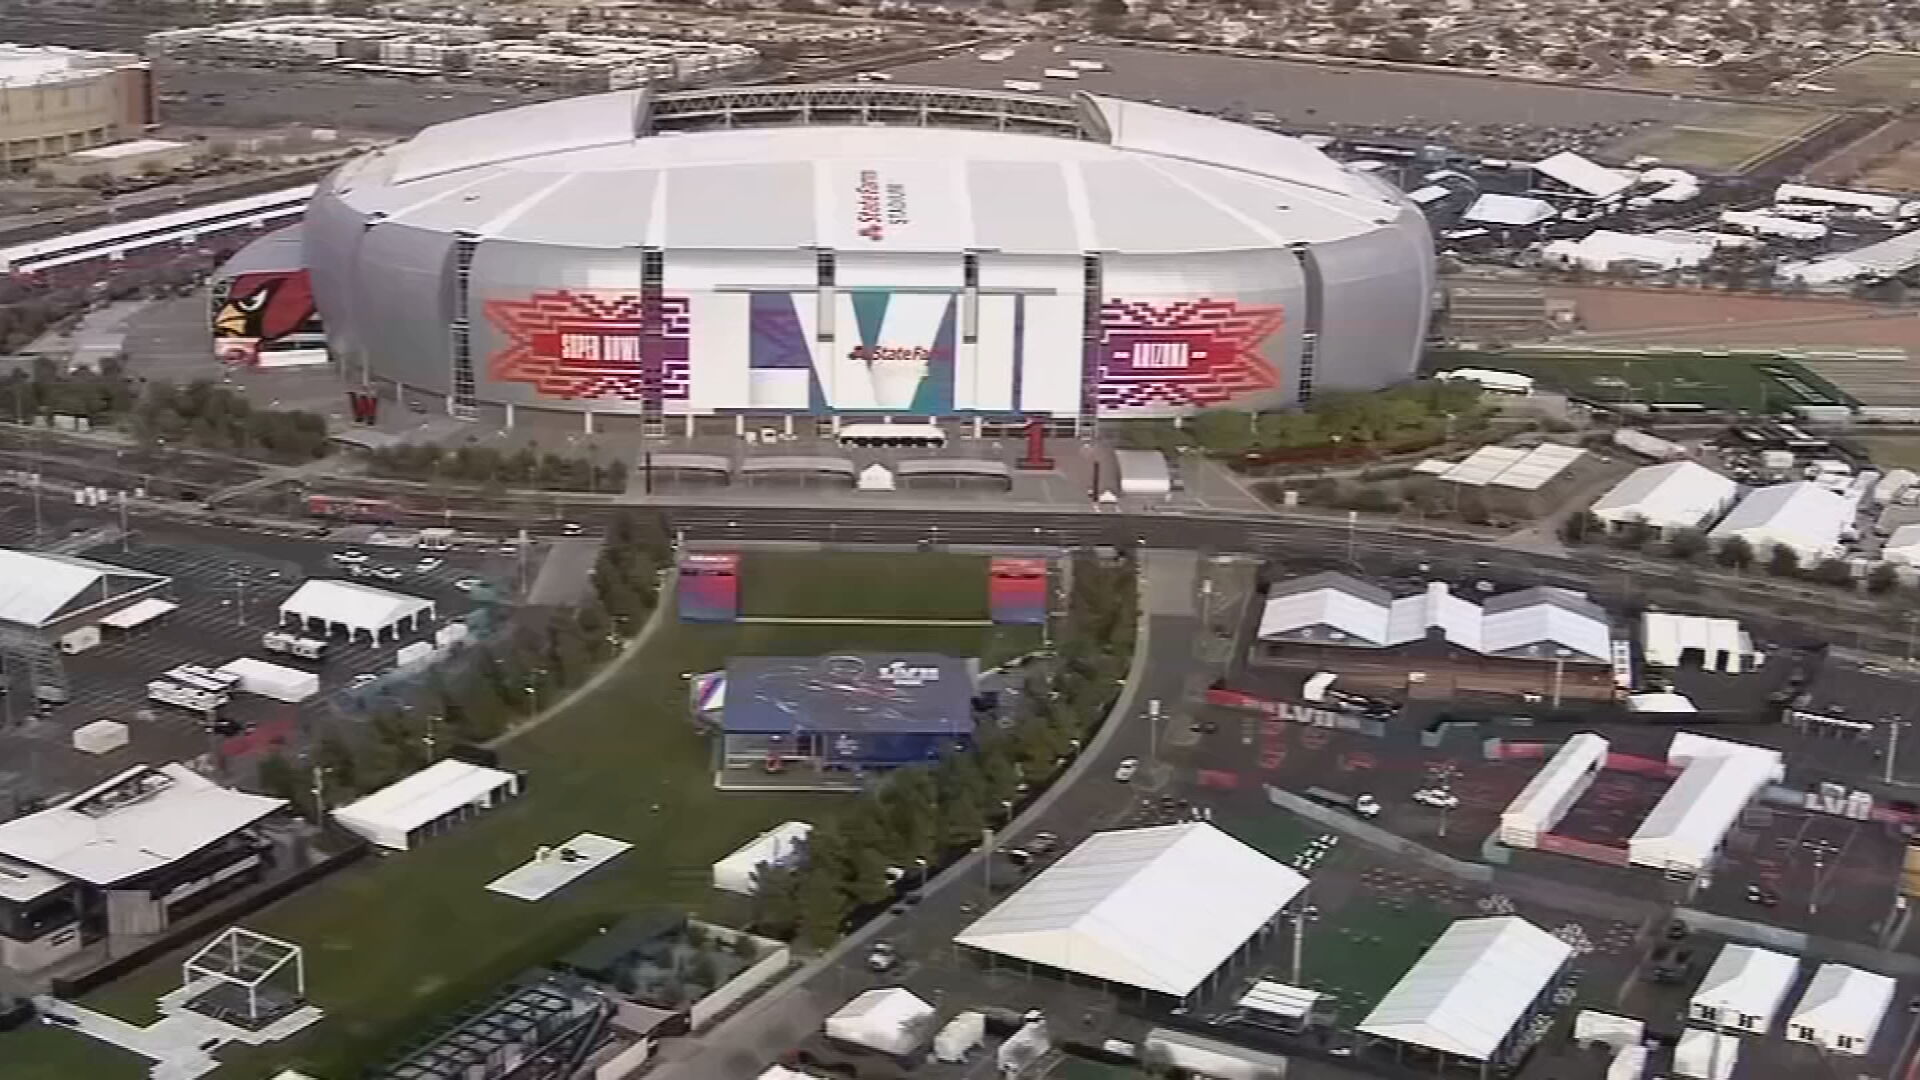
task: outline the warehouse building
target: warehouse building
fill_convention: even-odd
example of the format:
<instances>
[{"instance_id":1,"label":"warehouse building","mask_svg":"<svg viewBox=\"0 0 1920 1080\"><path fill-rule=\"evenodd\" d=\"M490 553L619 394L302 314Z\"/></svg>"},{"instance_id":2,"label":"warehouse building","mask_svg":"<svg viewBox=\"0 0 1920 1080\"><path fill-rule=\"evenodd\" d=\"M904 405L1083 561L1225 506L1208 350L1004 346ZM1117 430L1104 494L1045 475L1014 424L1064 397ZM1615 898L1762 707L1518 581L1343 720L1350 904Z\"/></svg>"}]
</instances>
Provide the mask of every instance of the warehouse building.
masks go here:
<instances>
[{"instance_id":1,"label":"warehouse building","mask_svg":"<svg viewBox=\"0 0 1920 1080\"><path fill-rule=\"evenodd\" d=\"M781 772L792 766L855 771L936 760L943 752L972 745L976 661L920 652L813 657L740 657L729 662L723 680L708 679L696 689L703 701L716 702L720 728L719 749L721 770L755 768Z\"/></svg>"},{"instance_id":2,"label":"warehouse building","mask_svg":"<svg viewBox=\"0 0 1920 1080\"><path fill-rule=\"evenodd\" d=\"M1778 546L1793 551L1804 565L1834 555L1856 511L1853 500L1813 481L1796 481L1750 491L1709 534L1709 541L1717 547L1736 537L1744 539L1758 556L1765 559Z\"/></svg>"},{"instance_id":3,"label":"warehouse building","mask_svg":"<svg viewBox=\"0 0 1920 1080\"><path fill-rule=\"evenodd\" d=\"M1592 514L1605 524L1610 533L1635 523L1655 530L1665 537L1687 529L1704 529L1718 519L1737 500L1738 488L1732 480L1692 461L1675 461L1637 469L1605 493L1591 508Z\"/></svg>"},{"instance_id":4,"label":"warehouse building","mask_svg":"<svg viewBox=\"0 0 1920 1080\"><path fill-rule=\"evenodd\" d=\"M1529 1017L1541 1008L1573 953L1572 946L1517 916L1465 919L1453 923L1371 1011L1357 1029L1362 1034L1394 1045L1398 1056L1433 1059L1439 1068L1454 1062L1477 1068L1482 1076L1511 1063L1509 1056Z\"/></svg>"},{"instance_id":5,"label":"warehouse building","mask_svg":"<svg viewBox=\"0 0 1920 1080\"><path fill-rule=\"evenodd\" d=\"M1306 888L1307 879L1207 823L1194 823L1097 833L1052 864L954 939L956 944L986 955L992 964L1097 981L1139 995L1182 1001L1230 976L1233 961L1271 932L1284 909Z\"/></svg>"},{"instance_id":6,"label":"warehouse building","mask_svg":"<svg viewBox=\"0 0 1920 1080\"><path fill-rule=\"evenodd\" d=\"M1682 771L1628 841L1629 862L1677 876L1694 876L1706 871L1739 816L1767 785L1777 782L1783 775L1782 759L1778 751L1681 732L1674 736L1668 752L1668 764L1682 766Z\"/></svg>"}]
</instances>

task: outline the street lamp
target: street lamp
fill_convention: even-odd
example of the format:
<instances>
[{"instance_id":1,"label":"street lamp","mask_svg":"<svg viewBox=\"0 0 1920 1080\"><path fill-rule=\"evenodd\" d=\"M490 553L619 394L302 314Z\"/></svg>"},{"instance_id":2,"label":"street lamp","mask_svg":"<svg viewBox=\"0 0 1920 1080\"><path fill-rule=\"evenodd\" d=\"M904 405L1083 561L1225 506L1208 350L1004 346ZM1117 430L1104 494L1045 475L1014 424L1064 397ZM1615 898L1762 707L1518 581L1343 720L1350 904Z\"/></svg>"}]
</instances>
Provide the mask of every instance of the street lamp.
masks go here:
<instances>
[{"instance_id":1,"label":"street lamp","mask_svg":"<svg viewBox=\"0 0 1920 1080\"><path fill-rule=\"evenodd\" d=\"M1319 914L1317 906L1310 904L1304 904L1295 908L1293 912L1294 928L1292 946L1291 983L1296 986L1301 986L1302 980L1303 950L1305 927L1310 922L1317 921Z\"/></svg>"}]
</instances>

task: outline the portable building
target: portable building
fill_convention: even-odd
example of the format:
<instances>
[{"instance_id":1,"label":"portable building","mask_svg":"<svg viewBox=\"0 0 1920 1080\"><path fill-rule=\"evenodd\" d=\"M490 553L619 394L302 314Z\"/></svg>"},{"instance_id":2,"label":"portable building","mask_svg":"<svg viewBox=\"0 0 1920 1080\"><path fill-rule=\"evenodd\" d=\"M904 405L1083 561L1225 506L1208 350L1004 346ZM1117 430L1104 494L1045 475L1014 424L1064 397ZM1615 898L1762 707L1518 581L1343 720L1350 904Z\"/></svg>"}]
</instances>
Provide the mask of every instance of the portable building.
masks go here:
<instances>
[{"instance_id":1,"label":"portable building","mask_svg":"<svg viewBox=\"0 0 1920 1080\"><path fill-rule=\"evenodd\" d=\"M278 665L252 658L242 657L221 666L220 672L238 677L237 687L240 691L288 703L297 703L315 697L320 692L320 680L317 674Z\"/></svg>"},{"instance_id":2,"label":"portable building","mask_svg":"<svg viewBox=\"0 0 1920 1080\"><path fill-rule=\"evenodd\" d=\"M867 990L825 1020L824 1029L827 1038L901 1057L909 1055L926 1040L929 1024L935 1014L935 1008L904 988L892 987Z\"/></svg>"}]
</instances>

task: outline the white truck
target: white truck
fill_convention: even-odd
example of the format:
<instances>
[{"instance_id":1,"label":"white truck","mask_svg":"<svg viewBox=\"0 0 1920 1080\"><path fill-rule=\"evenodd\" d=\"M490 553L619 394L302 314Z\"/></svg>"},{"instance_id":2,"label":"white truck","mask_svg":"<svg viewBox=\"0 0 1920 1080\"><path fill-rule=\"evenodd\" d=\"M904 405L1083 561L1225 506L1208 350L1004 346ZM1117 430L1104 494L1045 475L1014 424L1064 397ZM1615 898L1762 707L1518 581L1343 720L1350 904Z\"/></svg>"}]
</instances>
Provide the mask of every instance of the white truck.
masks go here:
<instances>
[{"instance_id":1,"label":"white truck","mask_svg":"<svg viewBox=\"0 0 1920 1080\"><path fill-rule=\"evenodd\" d=\"M1070 59L1068 63L1070 67L1083 72L1105 72L1109 70L1107 63L1103 61L1090 59Z\"/></svg>"},{"instance_id":2,"label":"white truck","mask_svg":"<svg viewBox=\"0 0 1920 1080\"><path fill-rule=\"evenodd\" d=\"M195 686L184 685L164 679L158 679L147 683L148 698L153 701L203 713L212 713L229 702L227 693L206 690Z\"/></svg>"},{"instance_id":3,"label":"white truck","mask_svg":"<svg viewBox=\"0 0 1920 1080\"><path fill-rule=\"evenodd\" d=\"M324 660L330 644L323 640L307 638L281 631L269 631L262 636L261 645L266 651L313 661Z\"/></svg>"},{"instance_id":4,"label":"white truck","mask_svg":"<svg viewBox=\"0 0 1920 1080\"><path fill-rule=\"evenodd\" d=\"M1041 74L1046 78L1071 81L1080 79L1082 72L1073 68L1045 68Z\"/></svg>"}]
</instances>

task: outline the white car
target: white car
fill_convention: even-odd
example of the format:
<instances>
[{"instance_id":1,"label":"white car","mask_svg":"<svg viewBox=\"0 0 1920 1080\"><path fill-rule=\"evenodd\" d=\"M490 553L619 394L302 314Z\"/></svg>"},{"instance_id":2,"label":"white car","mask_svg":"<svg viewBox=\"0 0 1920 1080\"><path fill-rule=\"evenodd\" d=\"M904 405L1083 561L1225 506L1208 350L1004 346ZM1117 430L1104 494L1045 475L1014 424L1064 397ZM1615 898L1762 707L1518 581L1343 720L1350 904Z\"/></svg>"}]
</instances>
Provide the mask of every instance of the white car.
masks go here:
<instances>
[{"instance_id":1,"label":"white car","mask_svg":"<svg viewBox=\"0 0 1920 1080\"><path fill-rule=\"evenodd\" d=\"M443 560L435 557L427 557L419 560L414 568L417 573L429 573L443 566Z\"/></svg>"},{"instance_id":2,"label":"white car","mask_svg":"<svg viewBox=\"0 0 1920 1080\"><path fill-rule=\"evenodd\" d=\"M1131 781L1137 773L1139 766L1138 760L1134 758L1126 758L1121 761L1115 771L1114 776L1115 780L1123 783Z\"/></svg>"},{"instance_id":3,"label":"white car","mask_svg":"<svg viewBox=\"0 0 1920 1080\"><path fill-rule=\"evenodd\" d=\"M1414 801L1427 806L1442 809L1455 809L1459 804L1459 797L1446 789L1430 788L1415 791L1411 797Z\"/></svg>"},{"instance_id":4,"label":"white car","mask_svg":"<svg viewBox=\"0 0 1920 1080\"><path fill-rule=\"evenodd\" d=\"M361 673L354 676L350 682L351 688L358 689L366 686L378 680L379 676L373 673Z\"/></svg>"},{"instance_id":5,"label":"white car","mask_svg":"<svg viewBox=\"0 0 1920 1080\"><path fill-rule=\"evenodd\" d=\"M454 583L454 587L463 592L471 592L482 587L485 583L482 579L469 577L460 579Z\"/></svg>"},{"instance_id":6,"label":"white car","mask_svg":"<svg viewBox=\"0 0 1920 1080\"><path fill-rule=\"evenodd\" d=\"M585 530L581 524L572 522L567 522L562 525L561 531L564 536L571 537L581 536Z\"/></svg>"},{"instance_id":7,"label":"white car","mask_svg":"<svg viewBox=\"0 0 1920 1080\"><path fill-rule=\"evenodd\" d=\"M890 971L898 965L899 961L898 953L894 946L888 943L882 942L875 945L870 952L867 959L867 965L870 970L879 973Z\"/></svg>"},{"instance_id":8,"label":"white car","mask_svg":"<svg viewBox=\"0 0 1920 1080\"><path fill-rule=\"evenodd\" d=\"M368 561L368 556L363 552L353 549L333 553L332 558L336 562L349 566L363 564Z\"/></svg>"},{"instance_id":9,"label":"white car","mask_svg":"<svg viewBox=\"0 0 1920 1080\"><path fill-rule=\"evenodd\" d=\"M372 576L379 580L391 582L400 580L404 576L401 570L394 567L382 565L374 568L371 572Z\"/></svg>"}]
</instances>

